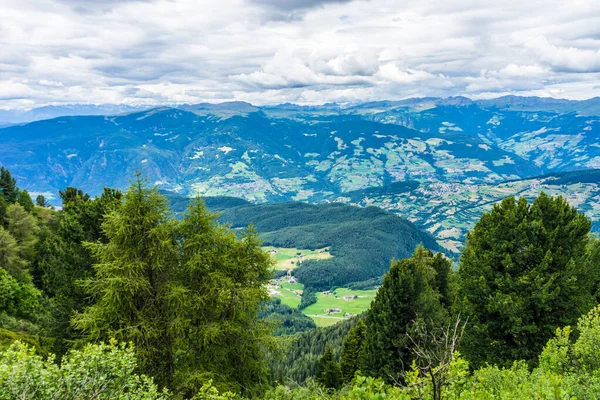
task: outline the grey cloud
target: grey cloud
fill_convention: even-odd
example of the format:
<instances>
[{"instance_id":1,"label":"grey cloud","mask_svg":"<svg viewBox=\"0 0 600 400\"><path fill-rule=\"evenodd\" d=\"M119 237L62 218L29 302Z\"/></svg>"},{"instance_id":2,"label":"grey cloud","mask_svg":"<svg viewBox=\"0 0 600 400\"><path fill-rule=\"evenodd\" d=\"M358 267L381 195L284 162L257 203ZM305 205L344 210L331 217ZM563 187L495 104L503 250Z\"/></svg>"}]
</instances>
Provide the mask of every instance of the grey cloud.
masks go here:
<instances>
[{"instance_id":1,"label":"grey cloud","mask_svg":"<svg viewBox=\"0 0 600 400\"><path fill-rule=\"evenodd\" d=\"M316 103L405 98L411 96L437 96L468 95L473 97L504 93L542 94L555 93L580 98L600 95L599 17L588 12L583 1L567 4L561 0L543 0L544 4L514 0L493 0L477 3L470 0L434 0L424 3L418 0L331 0L327 1L305 0L207 0L200 2L181 0L111 0L102 2L94 0L8 0L0 4L0 109L59 103L138 103L149 104L233 100L244 100L256 103L291 102Z\"/></svg>"},{"instance_id":2,"label":"grey cloud","mask_svg":"<svg viewBox=\"0 0 600 400\"><path fill-rule=\"evenodd\" d=\"M310 8L323 6L327 4L336 3L347 3L353 0L249 0L249 2L257 5L271 7L283 11L290 11L302 9L306 9Z\"/></svg>"}]
</instances>

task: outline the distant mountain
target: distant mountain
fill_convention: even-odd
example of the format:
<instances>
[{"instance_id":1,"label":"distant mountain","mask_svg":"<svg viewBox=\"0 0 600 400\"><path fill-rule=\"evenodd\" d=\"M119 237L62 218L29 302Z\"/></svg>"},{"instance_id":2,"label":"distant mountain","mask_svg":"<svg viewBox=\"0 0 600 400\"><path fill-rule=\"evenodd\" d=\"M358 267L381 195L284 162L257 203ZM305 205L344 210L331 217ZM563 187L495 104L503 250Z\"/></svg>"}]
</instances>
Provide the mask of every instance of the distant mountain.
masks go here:
<instances>
[{"instance_id":1,"label":"distant mountain","mask_svg":"<svg viewBox=\"0 0 600 400\"><path fill-rule=\"evenodd\" d=\"M373 191L369 189L336 198L335 201L362 206L376 206L406 216L420 228L432 234L438 239L438 243L450 251L457 253L464 242L466 233L472 228L483 213L490 210L494 204L509 196L522 197L532 199L542 192L555 196L562 196L570 203L593 220L593 231L600 232L600 169L554 173L544 176L490 184L469 184L457 182L449 183L422 183L417 186L396 187L392 185Z\"/></svg>"},{"instance_id":2,"label":"distant mountain","mask_svg":"<svg viewBox=\"0 0 600 400\"><path fill-rule=\"evenodd\" d=\"M336 194L408 180L424 182L495 182L540 174L545 172L540 166L450 125L444 130L420 131L396 124L387 124L352 115L309 113L303 116L240 111L236 105L235 110L212 112L193 112L169 108L162 108L119 116L63 117L0 129L0 162L11 170L30 191L55 193L69 184L97 194L104 186L125 187L136 169L143 170L151 182L165 189L189 195L230 195L258 202L292 200L320 201Z\"/></svg>"},{"instance_id":3,"label":"distant mountain","mask_svg":"<svg viewBox=\"0 0 600 400\"><path fill-rule=\"evenodd\" d=\"M29 110L0 110L0 125L5 125L30 122L55 118L65 116L100 115L115 115L129 113L151 108L147 106L138 106L120 105L106 104L102 105L72 104L73 105L49 106L40 107Z\"/></svg>"},{"instance_id":4,"label":"distant mountain","mask_svg":"<svg viewBox=\"0 0 600 400\"><path fill-rule=\"evenodd\" d=\"M408 99L399 101L382 101L351 105L300 106L291 104L258 107L245 102L209 103L139 110L111 108L107 115L67 116L0 128L0 164L9 168L27 190L56 198L57 191L67 186L76 186L92 194L99 193L104 186L124 188L135 171L141 170L148 178L150 183L185 196L233 196L257 203L291 201L321 203L336 200L362 205L375 204L405 216L422 228L427 229L447 248L457 250L464 239L464 234L484 209L504 196L522 193L533 196L538 186L553 193L569 195L572 203L596 218L595 182L550 183L549 178L531 178L565 172L600 168L600 98L580 101L508 96L496 99L473 101L465 97ZM101 112L100 108L69 106L52 112L87 113ZM38 117L45 115L43 109L36 111Z\"/></svg>"}]
</instances>

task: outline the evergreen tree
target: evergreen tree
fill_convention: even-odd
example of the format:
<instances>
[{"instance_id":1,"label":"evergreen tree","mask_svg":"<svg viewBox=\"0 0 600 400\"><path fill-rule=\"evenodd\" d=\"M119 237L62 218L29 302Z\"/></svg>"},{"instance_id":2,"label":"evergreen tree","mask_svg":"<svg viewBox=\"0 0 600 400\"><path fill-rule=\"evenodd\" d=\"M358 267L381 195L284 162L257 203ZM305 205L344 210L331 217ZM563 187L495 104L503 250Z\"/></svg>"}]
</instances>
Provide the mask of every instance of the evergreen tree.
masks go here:
<instances>
[{"instance_id":1,"label":"evergreen tree","mask_svg":"<svg viewBox=\"0 0 600 400\"><path fill-rule=\"evenodd\" d=\"M34 208L34 204L29 194L26 190L19 190L18 193L17 198L17 202L28 212L32 212Z\"/></svg>"},{"instance_id":2,"label":"evergreen tree","mask_svg":"<svg viewBox=\"0 0 600 400\"><path fill-rule=\"evenodd\" d=\"M8 206L3 196L0 195L0 227L8 228L7 227L7 206Z\"/></svg>"},{"instance_id":3,"label":"evergreen tree","mask_svg":"<svg viewBox=\"0 0 600 400\"><path fill-rule=\"evenodd\" d=\"M85 291L92 297L93 304L74 316L73 325L81 330L90 341L105 341L111 338L132 343L136 346L140 369L153 376L161 386L171 383L174 368L173 339L170 334L171 320L168 311L168 303L174 294L170 291L169 280L177 261L175 230L176 223L169 219L169 212L166 199L160 195L156 189L146 190L139 176L126 193L124 203L107 215L102 227L108 243L96 242L87 244L97 262L94 266L95 277L86 279L83 283Z\"/></svg>"},{"instance_id":4,"label":"evergreen tree","mask_svg":"<svg viewBox=\"0 0 600 400\"><path fill-rule=\"evenodd\" d=\"M586 266L587 278L592 284L592 292L596 299L596 303L600 303L600 239L596 237L590 237L588 248L586 255Z\"/></svg>"},{"instance_id":5,"label":"evergreen tree","mask_svg":"<svg viewBox=\"0 0 600 400\"><path fill-rule=\"evenodd\" d=\"M576 322L578 317L590 309L595 301L592 294L594 281L586 269L585 257L591 223L584 215L580 214L561 197L552 198L542 193L530 206L524 197L517 202L514 198L507 198L483 216L468 235L458 275L458 294L459 310L469 318L462 349L463 353L475 368L487 363L508 366L515 360L525 360L535 365L539 352L558 327Z\"/></svg>"},{"instance_id":6,"label":"evergreen tree","mask_svg":"<svg viewBox=\"0 0 600 400\"><path fill-rule=\"evenodd\" d=\"M198 390L207 379L212 379L219 388L238 391L250 394L260 389L268 375L264 357L269 347L270 335L265 323L257 319L261 304L269 298L265 287L271 276L271 258L262 251L260 241L252 229L238 241L235 232L216 223L216 214L209 213L200 197L191 202L180 226L180 239L183 246L181 264L175 277L177 297L174 298L172 327L177 340L175 344L178 356L176 387L191 391Z\"/></svg>"},{"instance_id":7,"label":"evergreen tree","mask_svg":"<svg viewBox=\"0 0 600 400\"><path fill-rule=\"evenodd\" d=\"M316 378L319 383L327 388L334 389L339 389L342 384L342 373L339 365L335 359L332 348L328 345L325 349L323 356L320 359L317 366L317 373Z\"/></svg>"},{"instance_id":8,"label":"evergreen tree","mask_svg":"<svg viewBox=\"0 0 600 400\"><path fill-rule=\"evenodd\" d=\"M45 196L41 195L41 194L36 197L36 205L40 207L48 207L48 203L45 197Z\"/></svg>"},{"instance_id":9,"label":"evergreen tree","mask_svg":"<svg viewBox=\"0 0 600 400\"><path fill-rule=\"evenodd\" d=\"M453 274L451 261L441 253L438 253L433 256L431 264L436 273L432 283L433 287L439 294L442 305L448 309L451 307L453 299L452 286L452 280Z\"/></svg>"},{"instance_id":10,"label":"evergreen tree","mask_svg":"<svg viewBox=\"0 0 600 400\"><path fill-rule=\"evenodd\" d=\"M410 349L409 339L407 334L415 322L421 318L423 324L437 325L443 322L446 313L440 302L440 296L433 287L433 283L436 273L432 266L433 258L431 253L419 245L411 258L392 262L390 270L385 276L365 320L367 331L361 369L365 373L391 381L397 381L401 379L403 373L408 370L414 357Z\"/></svg>"},{"instance_id":11,"label":"evergreen tree","mask_svg":"<svg viewBox=\"0 0 600 400\"><path fill-rule=\"evenodd\" d=\"M17 200L18 190L16 186L16 181L11 175L9 170L5 169L4 167L0 167L0 192L6 203L11 204L15 203Z\"/></svg>"},{"instance_id":12,"label":"evergreen tree","mask_svg":"<svg viewBox=\"0 0 600 400\"><path fill-rule=\"evenodd\" d=\"M74 283L94 277L93 260L89 250L84 247L84 242L106 242L107 238L102 231L101 226L106 215L121 203L122 196L121 192L106 188L99 198L92 199L86 194L74 188L67 188L61 195L63 202L62 208L50 222L49 228L43 229L40 235L40 241L36 249L36 256L33 266L33 271L36 284L52 299L52 313L53 321L50 328L50 332L54 339L53 351L61 355L66 352L68 342L77 338L79 334L70 324L71 314L78 312L91 303L89 297L80 285Z\"/></svg>"},{"instance_id":13,"label":"evergreen tree","mask_svg":"<svg viewBox=\"0 0 600 400\"><path fill-rule=\"evenodd\" d=\"M346 339L345 340L342 348L340 365L342 374L342 378L345 383L350 382L353 378L355 373L359 368L359 362L362 355L363 348L366 335L366 326L362 319L359 319L356 324L355 327L350 330Z\"/></svg>"}]
</instances>

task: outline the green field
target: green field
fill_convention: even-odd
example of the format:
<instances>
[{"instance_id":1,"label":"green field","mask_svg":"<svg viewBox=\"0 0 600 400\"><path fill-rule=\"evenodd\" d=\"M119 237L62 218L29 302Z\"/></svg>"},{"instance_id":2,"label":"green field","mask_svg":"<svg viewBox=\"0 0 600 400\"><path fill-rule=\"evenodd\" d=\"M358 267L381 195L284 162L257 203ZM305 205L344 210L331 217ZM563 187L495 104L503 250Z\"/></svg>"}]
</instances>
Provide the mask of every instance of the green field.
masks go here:
<instances>
[{"instance_id":1,"label":"green field","mask_svg":"<svg viewBox=\"0 0 600 400\"><path fill-rule=\"evenodd\" d=\"M376 289L368 290L352 290L344 288L338 288L331 294L317 293L317 302L301 311L312 318L318 326L329 326L365 311L369 308L371 303L374 298L376 293ZM275 287L271 288L280 294L272 294L272 297L280 298L283 303L295 309L300 303L300 295L304 289L302 283L289 283L289 277L283 277L271 282L279 287ZM332 313L326 313L325 309L339 308L342 312ZM357 297L351 300L345 300L344 296ZM347 313L351 314L346 316Z\"/></svg>"},{"instance_id":2,"label":"green field","mask_svg":"<svg viewBox=\"0 0 600 400\"><path fill-rule=\"evenodd\" d=\"M302 290L303 290L303 285L299 283L289 283L287 277L276 280L272 282L280 286L278 289L272 289L277 290L281 294L272 295L272 297L276 297L281 299L282 303L287 305L293 308L297 308L300 303Z\"/></svg>"},{"instance_id":3,"label":"green field","mask_svg":"<svg viewBox=\"0 0 600 400\"><path fill-rule=\"evenodd\" d=\"M265 246L263 250L270 253L271 257L275 262L275 268L278 270L290 270L295 268L305 260L317 260L330 258L332 257L329 252L329 248L318 249L314 250L291 248L283 248L279 247Z\"/></svg>"},{"instance_id":4,"label":"green field","mask_svg":"<svg viewBox=\"0 0 600 400\"><path fill-rule=\"evenodd\" d=\"M333 317L341 319L347 318L346 313L353 315L359 314L368 309L376 294L376 290L351 290L344 288L338 288L331 294L325 294L321 292L317 294L317 302L302 310L305 314L315 318L326 316L328 319ZM341 312L328 314L325 309L340 308ZM355 298L351 300L344 300L346 296ZM319 318L321 321L326 318Z\"/></svg>"}]
</instances>

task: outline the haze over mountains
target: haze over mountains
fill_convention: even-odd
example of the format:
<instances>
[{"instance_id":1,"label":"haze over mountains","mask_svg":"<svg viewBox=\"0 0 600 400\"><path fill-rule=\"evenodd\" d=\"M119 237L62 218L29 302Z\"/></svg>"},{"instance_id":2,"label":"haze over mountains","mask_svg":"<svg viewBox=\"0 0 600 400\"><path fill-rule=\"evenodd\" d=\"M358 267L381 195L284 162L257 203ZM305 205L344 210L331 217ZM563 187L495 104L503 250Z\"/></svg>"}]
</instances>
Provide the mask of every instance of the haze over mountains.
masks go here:
<instances>
[{"instance_id":1,"label":"haze over mountains","mask_svg":"<svg viewBox=\"0 0 600 400\"><path fill-rule=\"evenodd\" d=\"M183 195L224 195L244 198L253 202L299 201L312 202L340 201L364 205L374 204L403 215L435 235L446 248L456 252L473 220L461 214L469 214L470 206L478 207L477 216L495 201L512 194L533 195L542 190L573 196L570 200L596 220L600 214L600 207L597 175L586 175L587 182L579 182L577 176L553 191L553 178L529 179L549 174L600 168L600 98L578 101L508 96L492 100L474 101L461 97L443 99L429 98L374 102L349 106L326 104L322 106L301 106L290 104L260 107L241 102L189 105L141 110L115 107L55 109L48 113L94 114L105 110L110 115L66 116L0 128L0 164L10 169L25 189L56 197L57 191L68 186L75 186L93 194L99 193L104 186L123 188L136 170L142 170L152 184ZM32 111L29 116L44 116L42 112Z\"/></svg>"}]
</instances>

